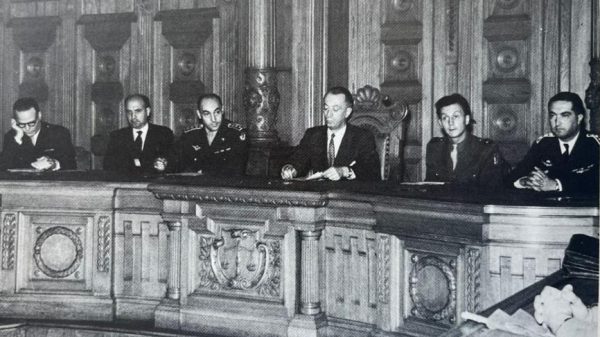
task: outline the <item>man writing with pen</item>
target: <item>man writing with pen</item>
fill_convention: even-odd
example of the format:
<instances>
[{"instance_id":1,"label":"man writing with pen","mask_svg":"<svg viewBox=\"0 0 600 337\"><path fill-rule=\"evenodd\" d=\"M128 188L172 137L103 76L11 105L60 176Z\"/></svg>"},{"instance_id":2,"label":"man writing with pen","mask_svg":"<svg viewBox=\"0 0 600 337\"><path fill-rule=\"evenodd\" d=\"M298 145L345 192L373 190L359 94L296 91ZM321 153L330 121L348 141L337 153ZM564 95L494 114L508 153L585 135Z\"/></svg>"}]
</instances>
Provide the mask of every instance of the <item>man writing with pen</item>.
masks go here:
<instances>
[{"instance_id":1,"label":"man writing with pen","mask_svg":"<svg viewBox=\"0 0 600 337\"><path fill-rule=\"evenodd\" d=\"M304 136L293 154L289 163L282 168L281 175L285 181L300 176L305 176L313 172L312 177L318 177L336 181L341 179L371 181L380 180L380 163L374 138L369 131L347 123L353 109L353 98L350 92L345 87L335 87L328 90L324 97L323 112L327 125L307 129Z\"/></svg>"},{"instance_id":2,"label":"man writing with pen","mask_svg":"<svg viewBox=\"0 0 600 337\"><path fill-rule=\"evenodd\" d=\"M577 94L569 92L561 92L551 98L548 104L548 116L552 133L547 134L537 139L525 157L508 176L508 181L517 188L524 189L530 189L540 192L580 192L597 194L599 181L599 153L600 141L597 135L590 133L582 127L585 115L585 109L582 101Z\"/></svg>"}]
</instances>

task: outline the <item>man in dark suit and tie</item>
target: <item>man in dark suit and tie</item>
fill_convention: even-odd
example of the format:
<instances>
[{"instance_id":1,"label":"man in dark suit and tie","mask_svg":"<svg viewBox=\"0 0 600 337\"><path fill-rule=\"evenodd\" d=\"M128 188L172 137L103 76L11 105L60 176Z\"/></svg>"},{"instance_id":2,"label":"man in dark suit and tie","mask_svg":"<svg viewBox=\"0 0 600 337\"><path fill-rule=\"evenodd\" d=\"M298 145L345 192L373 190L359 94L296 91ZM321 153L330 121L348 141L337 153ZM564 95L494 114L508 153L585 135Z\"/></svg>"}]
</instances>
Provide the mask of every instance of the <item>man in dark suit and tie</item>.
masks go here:
<instances>
[{"instance_id":1,"label":"man in dark suit and tie","mask_svg":"<svg viewBox=\"0 0 600 337\"><path fill-rule=\"evenodd\" d=\"M518 188L530 189L543 192L551 191L572 193L581 192L597 194L599 187L599 158L600 140L597 135L589 133L583 126L585 108L581 99L577 94L569 92L561 92L552 97L548 102L549 122L552 132L537 139L525 157L508 176L508 182Z\"/></svg>"},{"instance_id":2,"label":"man in dark suit and tie","mask_svg":"<svg viewBox=\"0 0 600 337\"><path fill-rule=\"evenodd\" d=\"M281 175L283 179L292 179L298 175L303 176L311 172L316 173L321 177L331 180L338 180L342 179L372 181L381 179L380 164L378 153L373 135L369 131L346 122L353 110L353 98L350 92L344 87L334 87L327 92L324 98L323 112L326 120L326 125L307 129L304 136L295 151L289 164L285 165L282 169Z\"/></svg>"},{"instance_id":3,"label":"man in dark suit and tie","mask_svg":"<svg viewBox=\"0 0 600 337\"><path fill-rule=\"evenodd\" d=\"M151 111L150 101L147 96L140 94L133 94L124 99L125 113L130 126L111 132L109 142L104 158L104 169L124 173L151 173L169 171L174 167L173 152L174 135L170 129L163 126L152 124L148 122Z\"/></svg>"},{"instance_id":4,"label":"man in dark suit and tie","mask_svg":"<svg viewBox=\"0 0 600 337\"><path fill-rule=\"evenodd\" d=\"M13 118L11 122L11 130L5 134L3 151L0 157L0 170L13 169L34 168L40 170L69 170L76 169L75 151L72 144L69 130L61 126L47 123L42 121L42 113L36 100L32 98L20 98L13 104Z\"/></svg>"}]
</instances>

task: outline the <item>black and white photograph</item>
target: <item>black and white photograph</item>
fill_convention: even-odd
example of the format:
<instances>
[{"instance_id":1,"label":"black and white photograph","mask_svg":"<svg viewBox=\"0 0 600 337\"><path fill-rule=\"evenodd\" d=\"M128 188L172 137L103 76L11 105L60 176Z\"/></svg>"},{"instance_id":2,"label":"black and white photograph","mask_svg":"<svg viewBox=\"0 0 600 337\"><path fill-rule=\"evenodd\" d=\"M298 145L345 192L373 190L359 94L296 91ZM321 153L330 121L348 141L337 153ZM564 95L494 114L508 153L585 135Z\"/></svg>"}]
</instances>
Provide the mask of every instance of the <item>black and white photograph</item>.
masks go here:
<instances>
[{"instance_id":1,"label":"black and white photograph","mask_svg":"<svg viewBox=\"0 0 600 337\"><path fill-rule=\"evenodd\" d=\"M0 0L0 337L348 337L597 337L599 316L600 54L598 15L599 0Z\"/></svg>"}]
</instances>

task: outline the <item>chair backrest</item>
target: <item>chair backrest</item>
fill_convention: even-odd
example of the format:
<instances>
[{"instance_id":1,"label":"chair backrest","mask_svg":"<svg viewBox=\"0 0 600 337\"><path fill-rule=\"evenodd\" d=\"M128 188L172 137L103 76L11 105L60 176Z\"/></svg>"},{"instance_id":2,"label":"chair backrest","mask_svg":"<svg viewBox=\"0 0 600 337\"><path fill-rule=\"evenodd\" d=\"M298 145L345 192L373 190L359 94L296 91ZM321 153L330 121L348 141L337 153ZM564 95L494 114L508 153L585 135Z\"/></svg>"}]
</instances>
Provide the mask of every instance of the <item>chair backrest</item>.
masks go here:
<instances>
[{"instance_id":1,"label":"chair backrest","mask_svg":"<svg viewBox=\"0 0 600 337\"><path fill-rule=\"evenodd\" d=\"M349 121L350 123L370 130L375 136L381 162L381 176L383 180L402 180L403 168L403 155L404 125L403 120L408 116L408 105L403 101L398 101L392 102L387 95L383 95L378 89L368 85L359 89L354 96L354 109Z\"/></svg>"},{"instance_id":2,"label":"chair backrest","mask_svg":"<svg viewBox=\"0 0 600 337\"><path fill-rule=\"evenodd\" d=\"M75 146L76 156L77 168L80 170L90 170L91 168L91 153L82 147L77 146L76 148Z\"/></svg>"}]
</instances>

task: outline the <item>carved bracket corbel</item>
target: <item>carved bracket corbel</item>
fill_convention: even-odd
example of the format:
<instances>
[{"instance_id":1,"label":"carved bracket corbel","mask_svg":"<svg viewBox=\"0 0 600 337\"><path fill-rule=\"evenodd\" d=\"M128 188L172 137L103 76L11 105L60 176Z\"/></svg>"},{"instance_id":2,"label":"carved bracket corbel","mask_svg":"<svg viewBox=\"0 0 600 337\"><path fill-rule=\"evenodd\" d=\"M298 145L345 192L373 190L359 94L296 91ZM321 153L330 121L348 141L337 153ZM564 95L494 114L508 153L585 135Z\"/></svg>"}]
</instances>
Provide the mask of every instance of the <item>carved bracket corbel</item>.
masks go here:
<instances>
[{"instance_id":1,"label":"carved bracket corbel","mask_svg":"<svg viewBox=\"0 0 600 337\"><path fill-rule=\"evenodd\" d=\"M131 23L137 20L135 13L119 13L115 14L82 15L77 23L84 26L84 36L95 52L94 79L91 90L91 99L96 104L95 127L94 133L106 133L119 127L118 107L123 96L124 90L121 82L120 69L121 58L120 51L131 35Z\"/></svg>"},{"instance_id":2,"label":"carved bracket corbel","mask_svg":"<svg viewBox=\"0 0 600 337\"><path fill-rule=\"evenodd\" d=\"M196 124L196 117L194 113L196 109L195 104L198 97L205 92L205 88L212 86L204 83L203 74L212 72L213 58L205 56L213 53L206 52L205 48L210 48L211 43L206 47L206 42L213 33L213 20L219 17L219 12L217 8L203 8L199 9L172 10L161 11L155 16L155 20L161 22L162 34L173 49L171 55L170 64L165 66L173 70L172 81L169 85L169 99L174 103L178 116L174 116L175 124L175 133L179 134L187 127Z\"/></svg>"},{"instance_id":3,"label":"carved bracket corbel","mask_svg":"<svg viewBox=\"0 0 600 337\"><path fill-rule=\"evenodd\" d=\"M49 92L45 77L47 68L46 65L51 63L48 59L46 52L56 39L56 34L57 26L61 24L61 19L56 16L49 16L47 17L23 18L14 18L10 20L8 25L13 31L13 37L15 42L19 47L23 54L21 67L23 76L19 89L19 96L33 97L40 102L45 102L48 98Z\"/></svg>"}]
</instances>

